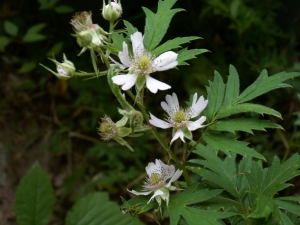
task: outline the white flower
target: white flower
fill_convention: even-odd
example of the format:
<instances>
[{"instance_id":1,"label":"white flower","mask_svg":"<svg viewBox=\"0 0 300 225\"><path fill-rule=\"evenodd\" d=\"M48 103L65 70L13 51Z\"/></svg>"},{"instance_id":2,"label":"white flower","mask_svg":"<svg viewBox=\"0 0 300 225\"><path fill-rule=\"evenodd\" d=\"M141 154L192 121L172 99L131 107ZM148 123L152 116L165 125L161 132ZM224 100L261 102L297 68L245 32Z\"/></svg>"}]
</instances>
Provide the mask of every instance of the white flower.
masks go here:
<instances>
[{"instance_id":1,"label":"white flower","mask_svg":"<svg viewBox=\"0 0 300 225\"><path fill-rule=\"evenodd\" d=\"M184 143L184 136L191 138L191 132L190 132L202 127L202 123L205 122L206 118L205 116L201 116L198 120L194 121L190 121L190 119L197 117L206 107L209 101L204 99L202 95L197 102L197 93L194 94L193 99L192 106L186 109L180 108L177 96L174 92L173 95L166 95L166 102L161 102L162 108L169 114L165 121L159 119L150 113L150 118L149 122L154 126L164 129L172 127L174 128L174 134L171 143L180 137Z\"/></svg>"},{"instance_id":2,"label":"white flower","mask_svg":"<svg viewBox=\"0 0 300 225\"><path fill-rule=\"evenodd\" d=\"M157 159L156 159L155 163L150 162L146 168L145 168L148 176L144 182L142 186L144 188L144 192L139 192L132 190L127 190L130 192L136 195L148 195L153 192L154 192L153 196L152 196L148 202L148 203L155 197L160 204L162 198L164 201L165 199L167 206L169 202L169 191L172 190L176 190L176 187L172 186L171 187L171 183L177 180L181 175L183 171L178 169L175 173L175 167L172 165L168 165L164 164L161 160ZM166 181L170 178L171 178L167 184Z\"/></svg>"},{"instance_id":3,"label":"white flower","mask_svg":"<svg viewBox=\"0 0 300 225\"><path fill-rule=\"evenodd\" d=\"M176 60L178 54L172 51L168 51L162 54L157 57L155 57L149 52L144 48L143 39L143 35L139 32L135 32L131 37L132 46L133 52L133 57L130 56L128 50L128 46L126 42L123 42L123 51L118 53L119 58L122 64L119 64L121 68L129 68L129 74L123 74L115 76L112 79L114 83L118 85L122 85L122 90L127 90L134 86L139 76L144 76L147 88L153 93L155 93L159 90L165 90L171 88L170 86L155 79L149 76L152 73L158 71L164 71L175 67L178 63Z\"/></svg>"}]
</instances>

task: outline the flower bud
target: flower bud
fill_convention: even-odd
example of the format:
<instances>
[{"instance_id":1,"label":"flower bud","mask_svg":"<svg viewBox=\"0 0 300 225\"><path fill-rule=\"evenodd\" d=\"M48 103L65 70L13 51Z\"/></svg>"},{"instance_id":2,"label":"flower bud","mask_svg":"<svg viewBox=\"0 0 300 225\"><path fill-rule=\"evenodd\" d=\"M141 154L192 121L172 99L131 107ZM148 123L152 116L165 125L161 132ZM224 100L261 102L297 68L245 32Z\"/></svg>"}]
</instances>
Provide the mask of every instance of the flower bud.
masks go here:
<instances>
[{"instance_id":1,"label":"flower bud","mask_svg":"<svg viewBox=\"0 0 300 225\"><path fill-rule=\"evenodd\" d=\"M103 18L111 22L117 21L116 20L120 17L122 13L122 9L120 1L118 2L115 0L112 2L109 0L109 4L105 5L105 3L103 0L103 7L102 12Z\"/></svg>"},{"instance_id":2,"label":"flower bud","mask_svg":"<svg viewBox=\"0 0 300 225\"><path fill-rule=\"evenodd\" d=\"M75 71L76 71L74 64L69 60L67 58L64 53L63 56L63 61L64 62L60 63L53 58L54 59L49 58L49 60L50 60L56 64L57 68L57 73L53 71L49 68L41 64L39 64L49 71L54 74L57 78L67 80L65 79L69 79L75 75Z\"/></svg>"}]
</instances>

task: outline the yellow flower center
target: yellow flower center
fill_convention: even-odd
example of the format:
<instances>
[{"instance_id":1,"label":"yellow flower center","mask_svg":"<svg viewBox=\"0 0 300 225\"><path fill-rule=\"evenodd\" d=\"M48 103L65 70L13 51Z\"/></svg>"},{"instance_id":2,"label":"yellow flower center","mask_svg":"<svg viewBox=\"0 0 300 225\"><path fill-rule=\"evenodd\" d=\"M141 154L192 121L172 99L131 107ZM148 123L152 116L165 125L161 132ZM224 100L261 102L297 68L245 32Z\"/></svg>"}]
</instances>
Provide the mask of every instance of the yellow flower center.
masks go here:
<instances>
[{"instance_id":1,"label":"yellow flower center","mask_svg":"<svg viewBox=\"0 0 300 225\"><path fill-rule=\"evenodd\" d=\"M99 130L101 133L106 134L107 134L111 133L111 124L109 122L105 121L103 121L100 125Z\"/></svg>"},{"instance_id":2,"label":"yellow flower center","mask_svg":"<svg viewBox=\"0 0 300 225\"><path fill-rule=\"evenodd\" d=\"M158 184L160 181L160 175L156 173L153 174L152 173L149 179L149 181L150 181L152 185Z\"/></svg>"},{"instance_id":3,"label":"yellow flower center","mask_svg":"<svg viewBox=\"0 0 300 225\"><path fill-rule=\"evenodd\" d=\"M184 111L177 111L174 115L173 120L174 118L174 121L178 123L181 123L186 120L185 119L186 116Z\"/></svg>"},{"instance_id":4,"label":"yellow flower center","mask_svg":"<svg viewBox=\"0 0 300 225\"><path fill-rule=\"evenodd\" d=\"M142 70L140 71L144 71L146 70L150 67L151 63L150 58L146 56L141 56L140 58L139 56L138 63L138 69Z\"/></svg>"}]
</instances>

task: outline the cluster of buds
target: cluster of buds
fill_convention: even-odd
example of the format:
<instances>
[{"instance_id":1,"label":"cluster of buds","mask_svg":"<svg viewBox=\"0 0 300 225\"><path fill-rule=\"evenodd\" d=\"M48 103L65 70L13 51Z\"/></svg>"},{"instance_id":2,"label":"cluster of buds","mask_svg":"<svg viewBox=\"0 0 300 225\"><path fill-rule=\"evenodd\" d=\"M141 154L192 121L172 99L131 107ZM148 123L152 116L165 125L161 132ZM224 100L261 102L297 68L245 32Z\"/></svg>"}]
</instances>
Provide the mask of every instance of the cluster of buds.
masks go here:
<instances>
[{"instance_id":1,"label":"cluster of buds","mask_svg":"<svg viewBox=\"0 0 300 225\"><path fill-rule=\"evenodd\" d=\"M108 33L101 28L98 24L93 24L92 19L92 14L93 13L84 11L75 14L70 22L74 29L75 33L75 34L72 35L77 38L77 42L79 46L83 48L80 54L87 50L88 49L93 49L104 46L107 42L107 37Z\"/></svg>"}]
</instances>

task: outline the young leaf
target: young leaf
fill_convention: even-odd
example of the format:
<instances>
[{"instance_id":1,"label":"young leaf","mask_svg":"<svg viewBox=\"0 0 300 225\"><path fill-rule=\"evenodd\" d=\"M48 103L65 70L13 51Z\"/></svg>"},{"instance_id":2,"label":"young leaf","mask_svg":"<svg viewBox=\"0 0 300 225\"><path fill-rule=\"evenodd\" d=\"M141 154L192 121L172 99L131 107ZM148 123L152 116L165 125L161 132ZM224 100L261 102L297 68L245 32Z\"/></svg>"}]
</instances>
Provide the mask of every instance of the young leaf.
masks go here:
<instances>
[{"instance_id":1,"label":"young leaf","mask_svg":"<svg viewBox=\"0 0 300 225\"><path fill-rule=\"evenodd\" d=\"M216 114L216 119L220 119L235 114L240 113L253 112L261 114L267 114L275 116L279 118L281 118L281 114L277 111L262 105L249 103L244 103L240 104L234 105L228 108L223 111L218 112L217 116ZM209 100L210 102L210 99Z\"/></svg>"},{"instance_id":2,"label":"young leaf","mask_svg":"<svg viewBox=\"0 0 300 225\"><path fill-rule=\"evenodd\" d=\"M242 103L253 99L261 95L278 88L289 87L291 86L283 83L282 82L295 77L300 76L300 73L296 72L292 72L288 73L284 72L281 72L272 76L268 77L268 74L266 70L263 70L260 75L255 82L242 92L240 96L235 100L235 103Z\"/></svg>"},{"instance_id":3,"label":"young leaf","mask_svg":"<svg viewBox=\"0 0 300 225\"><path fill-rule=\"evenodd\" d=\"M275 203L273 199L263 194L258 191L253 191L255 190L249 192L257 195L256 204L255 210L251 213L248 216L248 217L253 218L265 218L267 219L274 210L275 208Z\"/></svg>"},{"instance_id":4,"label":"young leaf","mask_svg":"<svg viewBox=\"0 0 300 225\"><path fill-rule=\"evenodd\" d=\"M196 55L203 54L201 53L209 52L208 50L204 49L193 49L189 50L186 48L183 49L178 52L178 56L177 59L178 65L176 66L186 65L190 65L184 61L186 61L190 59L196 58Z\"/></svg>"},{"instance_id":5,"label":"young leaf","mask_svg":"<svg viewBox=\"0 0 300 225\"><path fill-rule=\"evenodd\" d=\"M247 147L248 144L244 142L238 141L235 137L227 136L221 134L209 133L205 133L203 136L203 140L212 147L216 151L220 150L226 153L227 155L229 152L233 152L246 156L252 156L261 159L265 160L265 159L261 154L257 153L254 149Z\"/></svg>"},{"instance_id":6,"label":"young leaf","mask_svg":"<svg viewBox=\"0 0 300 225\"><path fill-rule=\"evenodd\" d=\"M252 130L260 130L265 131L265 128L274 128L283 129L281 126L275 123L271 122L267 120L263 120L256 118L235 118L237 119L220 120L210 126L209 128L213 130L222 131L226 131L230 132L235 133L235 131L240 131L247 132L253 134Z\"/></svg>"},{"instance_id":7,"label":"young leaf","mask_svg":"<svg viewBox=\"0 0 300 225\"><path fill-rule=\"evenodd\" d=\"M109 201L108 194L104 192L97 192L88 195L77 202L68 213L66 220L66 225L91 225L108 224L121 225L142 225L143 223L136 219L133 219L129 214L125 215L121 214L119 207L115 202Z\"/></svg>"},{"instance_id":8,"label":"young leaf","mask_svg":"<svg viewBox=\"0 0 300 225\"><path fill-rule=\"evenodd\" d=\"M125 40L125 39L122 34L119 34L115 32L112 34L112 38L114 47L118 49L118 51L123 51L123 43Z\"/></svg>"},{"instance_id":9,"label":"young leaf","mask_svg":"<svg viewBox=\"0 0 300 225\"><path fill-rule=\"evenodd\" d=\"M124 19L124 24L128 32L128 35L129 37L133 34L139 30L135 27L129 22L125 20Z\"/></svg>"},{"instance_id":10,"label":"young leaf","mask_svg":"<svg viewBox=\"0 0 300 225\"><path fill-rule=\"evenodd\" d=\"M189 205L205 201L221 193L223 190L206 190L208 189L197 190L197 185L171 196L169 205L170 225L177 225L181 215L186 220L189 225L199 225L197 224L206 225L219 225L218 219L227 218L235 215L235 213L215 212L216 211L198 209L188 206Z\"/></svg>"},{"instance_id":11,"label":"young leaf","mask_svg":"<svg viewBox=\"0 0 300 225\"><path fill-rule=\"evenodd\" d=\"M29 28L23 38L23 41L26 42L34 42L42 40L46 38L47 37L41 34L38 33L47 25L44 23L40 23L38 24L37 24Z\"/></svg>"},{"instance_id":12,"label":"young leaf","mask_svg":"<svg viewBox=\"0 0 300 225\"><path fill-rule=\"evenodd\" d=\"M4 23L4 28L6 32L7 33L12 36L14 37L17 36L18 32L18 27L13 23L7 20L5 20Z\"/></svg>"},{"instance_id":13,"label":"young leaf","mask_svg":"<svg viewBox=\"0 0 300 225\"><path fill-rule=\"evenodd\" d=\"M215 76L213 82L209 81L209 85L210 86L206 87L208 96L207 97L208 101L209 99L209 103L203 113L205 115L206 115L208 123L209 122L211 122L213 117L217 113L221 106L223 102L225 89L225 85L223 82L221 75L216 71L215 72Z\"/></svg>"},{"instance_id":14,"label":"young leaf","mask_svg":"<svg viewBox=\"0 0 300 225\"><path fill-rule=\"evenodd\" d=\"M172 49L179 48L181 44L183 44L189 42L193 40L195 40L201 38L196 36L193 36L189 37L180 37L170 40L169 40L163 44L153 50L152 52L154 55L158 55L164 52L168 51Z\"/></svg>"},{"instance_id":15,"label":"young leaf","mask_svg":"<svg viewBox=\"0 0 300 225\"><path fill-rule=\"evenodd\" d=\"M42 169L39 163L35 163L31 169L27 173L21 182L16 192L15 197L14 209L16 214L17 221L19 225L46 225L52 213L54 205L55 199L54 191L46 173Z\"/></svg>"},{"instance_id":16,"label":"young leaf","mask_svg":"<svg viewBox=\"0 0 300 225\"><path fill-rule=\"evenodd\" d=\"M144 44L146 49L150 51L154 49L160 42L166 33L172 18L176 13L183 10L184 9L171 9L177 0L159 0L158 5L157 12L156 14L151 11L147 8L143 7L143 9L146 15L146 21L144 35Z\"/></svg>"}]
</instances>

